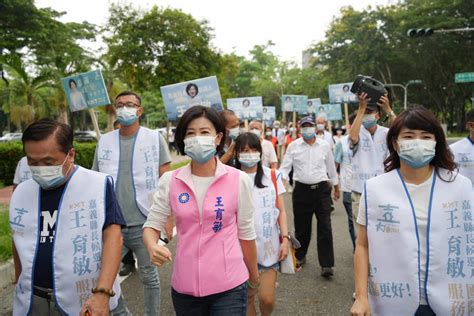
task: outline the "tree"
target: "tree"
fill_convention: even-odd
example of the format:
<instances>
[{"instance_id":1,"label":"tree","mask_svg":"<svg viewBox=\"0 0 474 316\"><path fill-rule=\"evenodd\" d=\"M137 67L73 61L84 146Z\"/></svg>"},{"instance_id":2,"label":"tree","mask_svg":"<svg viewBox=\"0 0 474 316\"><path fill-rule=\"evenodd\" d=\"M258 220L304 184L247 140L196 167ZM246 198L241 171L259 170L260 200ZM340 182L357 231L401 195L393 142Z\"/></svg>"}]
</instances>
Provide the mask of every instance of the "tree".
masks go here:
<instances>
[{"instance_id":1,"label":"tree","mask_svg":"<svg viewBox=\"0 0 474 316\"><path fill-rule=\"evenodd\" d=\"M105 57L118 75L120 79L132 89L139 91L155 89L161 86L216 74L218 70L220 55L215 52L210 44L211 34L206 21L197 21L191 16L175 9L163 9L155 6L147 13L134 8L130 5L121 6L113 4L110 8L110 16L107 27L112 35L105 38L108 48Z\"/></svg>"}]
</instances>

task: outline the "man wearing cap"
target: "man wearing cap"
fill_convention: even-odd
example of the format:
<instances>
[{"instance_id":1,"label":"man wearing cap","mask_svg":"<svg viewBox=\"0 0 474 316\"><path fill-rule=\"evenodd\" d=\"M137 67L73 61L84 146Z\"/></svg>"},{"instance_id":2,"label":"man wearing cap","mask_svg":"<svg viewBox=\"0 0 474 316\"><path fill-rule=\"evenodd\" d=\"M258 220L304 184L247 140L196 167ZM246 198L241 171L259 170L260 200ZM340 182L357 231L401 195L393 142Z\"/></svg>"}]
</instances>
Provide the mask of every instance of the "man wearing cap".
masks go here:
<instances>
[{"instance_id":1,"label":"man wearing cap","mask_svg":"<svg viewBox=\"0 0 474 316\"><path fill-rule=\"evenodd\" d=\"M305 258L311 239L312 217L314 213L317 220L317 241L318 257L321 268L321 276L328 278L333 275L334 257L333 241L330 215L333 208L333 203L331 197L331 191L334 186L334 199L338 200L340 193L338 183L338 177L331 148L326 141L316 138L315 124L311 116L306 116L300 122L302 136L289 144L280 169L284 180L288 180L288 174L293 166L294 172L293 177L295 182L295 186L292 196L294 215L295 237L301 242L301 248L296 250L297 268L301 268L305 262Z\"/></svg>"},{"instance_id":2,"label":"man wearing cap","mask_svg":"<svg viewBox=\"0 0 474 316\"><path fill-rule=\"evenodd\" d=\"M474 189L474 109L471 109L466 116L466 126L471 135L451 145L450 148L454 155L455 161L459 167L459 173L469 178L473 184L473 191Z\"/></svg>"},{"instance_id":3,"label":"man wearing cap","mask_svg":"<svg viewBox=\"0 0 474 316\"><path fill-rule=\"evenodd\" d=\"M357 218L361 194L363 190L365 181L380 174L384 173L384 161L388 153L388 149L386 143L388 128L382 126L377 124L380 119L380 108L383 108L392 123L396 116L390 107L390 103L387 95L381 97L378 103L371 102L366 93L363 92L359 97L359 108L349 135L350 148L353 153L352 167L353 176L351 184L352 194L352 207L354 218Z\"/></svg>"}]
</instances>

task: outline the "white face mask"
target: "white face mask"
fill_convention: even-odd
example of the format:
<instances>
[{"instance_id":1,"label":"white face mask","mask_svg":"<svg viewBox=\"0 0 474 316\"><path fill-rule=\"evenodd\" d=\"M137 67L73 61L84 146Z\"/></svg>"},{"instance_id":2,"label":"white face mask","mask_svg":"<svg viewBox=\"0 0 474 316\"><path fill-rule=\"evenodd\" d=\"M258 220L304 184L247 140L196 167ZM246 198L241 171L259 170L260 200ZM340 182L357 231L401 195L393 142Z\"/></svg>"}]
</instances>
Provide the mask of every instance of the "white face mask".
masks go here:
<instances>
[{"instance_id":1,"label":"white face mask","mask_svg":"<svg viewBox=\"0 0 474 316\"><path fill-rule=\"evenodd\" d=\"M317 124L317 127L318 131L324 131L325 127L325 124Z\"/></svg>"},{"instance_id":2,"label":"white face mask","mask_svg":"<svg viewBox=\"0 0 474 316\"><path fill-rule=\"evenodd\" d=\"M203 164L210 160L214 156L216 152L216 145L215 141L217 136L192 136L194 137L184 138L185 151L186 155L187 155L199 164Z\"/></svg>"},{"instance_id":3,"label":"white face mask","mask_svg":"<svg viewBox=\"0 0 474 316\"><path fill-rule=\"evenodd\" d=\"M117 108L116 113L117 111L117 118L121 125L128 126L134 123L138 118L137 113L138 109L135 107L130 107L122 106L124 107Z\"/></svg>"},{"instance_id":4,"label":"white face mask","mask_svg":"<svg viewBox=\"0 0 474 316\"><path fill-rule=\"evenodd\" d=\"M261 136L261 131L258 129L251 129L251 133L255 134L258 138L259 137Z\"/></svg>"},{"instance_id":5,"label":"white face mask","mask_svg":"<svg viewBox=\"0 0 474 316\"><path fill-rule=\"evenodd\" d=\"M258 152L254 153L240 153L239 157L239 161L242 165L243 166L247 168L251 168L255 166L260 160L260 153Z\"/></svg>"},{"instance_id":6,"label":"white face mask","mask_svg":"<svg viewBox=\"0 0 474 316\"><path fill-rule=\"evenodd\" d=\"M66 175L62 171L65 163L68 157L68 154L61 165L49 166L29 166L31 171L32 177L43 189L51 189L59 186L63 184L66 180ZM66 173L67 174L73 165L72 163Z\"/></svg>"}]
</instances>

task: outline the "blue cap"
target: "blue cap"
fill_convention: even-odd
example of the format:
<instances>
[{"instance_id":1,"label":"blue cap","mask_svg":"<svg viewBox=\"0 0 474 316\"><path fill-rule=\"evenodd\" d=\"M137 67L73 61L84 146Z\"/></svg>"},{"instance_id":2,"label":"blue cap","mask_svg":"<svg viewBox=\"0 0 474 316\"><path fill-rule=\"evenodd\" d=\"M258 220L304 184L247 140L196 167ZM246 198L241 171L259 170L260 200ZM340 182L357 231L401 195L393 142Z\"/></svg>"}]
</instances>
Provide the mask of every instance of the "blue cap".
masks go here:
<instances>
[{"instance_id":1,"label":"blue cap","mask_svg":"<svg viewBox=\"0 0 474 316\"><path fill-rule=\"evenodd\" d=\"M315 124L315 123L312 117L311 116L307 116L303 118L299 121L299 125L302 126L304 124L308 124L308 123L314 126Z\"/></svg>"}]
</instances>

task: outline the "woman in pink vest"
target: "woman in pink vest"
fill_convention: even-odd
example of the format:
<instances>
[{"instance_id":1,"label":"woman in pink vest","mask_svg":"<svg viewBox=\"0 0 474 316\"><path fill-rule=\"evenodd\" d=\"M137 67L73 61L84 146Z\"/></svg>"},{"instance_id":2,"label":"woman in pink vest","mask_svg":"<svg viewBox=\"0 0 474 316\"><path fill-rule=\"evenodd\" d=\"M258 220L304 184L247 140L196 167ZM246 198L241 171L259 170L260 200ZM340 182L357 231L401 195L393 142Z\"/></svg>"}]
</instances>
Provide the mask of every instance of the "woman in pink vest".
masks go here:
<instances>
[{"instance_id":1,"label":"woman in pink vest","mask_svg":"<svg viewBox=\"0 0 474 316\"><path fill-rule=\"evenodd\" d=\"M279 262L287 257L289 251L290 239L288 232L287 216L285 211L283 195L285 191L280 172L263 166L261 161L262 153L262 147L259 138L252 133L243 133L236 139L235 148L237 159L237 168L243 170L253 178L253 195L255 211L254 218L255 222L258 266L261 280L261 284L257 291L249 288L248 297L247 316L256 316L255 295L258 294L259 308L262 316L271 315L275 305L275 291Z\"/></svg>"},{"instance_id":2,"label":"woman in pink vest","mask_svg":"<svg viewBox=\"0 0 474 316\"><path fill-rule=\"evenodd\" d=\"M225 126L218 113L213 109L201 106L196 106L187 110L178 123L176 130L175 141L180 151L193 159L190 164L177 170L165 173L160 179L157 191L154 196L154 201L144 227L143 237L153 263L159 266L173 261L172 286L172 300L177 315L245 315L247 302L247 287L256 288L260 283L257 265L252 189L253 185L248 175L234 168L226 166L216 159L215 154L223 146L225 138ZM165 230L166 220L171 213L175 216L178 239L174 258L168 248L157 244L161 234Z\"/></svg>"}]
</instances>

